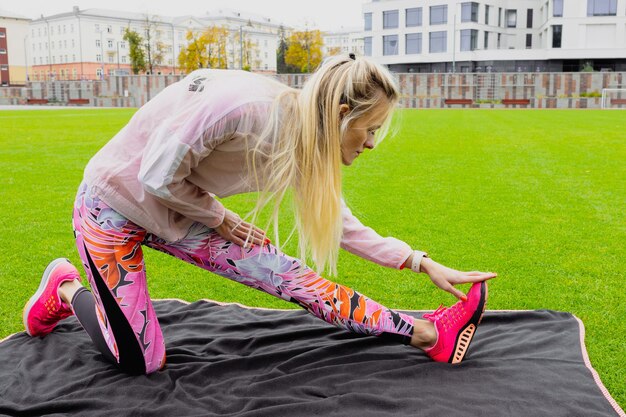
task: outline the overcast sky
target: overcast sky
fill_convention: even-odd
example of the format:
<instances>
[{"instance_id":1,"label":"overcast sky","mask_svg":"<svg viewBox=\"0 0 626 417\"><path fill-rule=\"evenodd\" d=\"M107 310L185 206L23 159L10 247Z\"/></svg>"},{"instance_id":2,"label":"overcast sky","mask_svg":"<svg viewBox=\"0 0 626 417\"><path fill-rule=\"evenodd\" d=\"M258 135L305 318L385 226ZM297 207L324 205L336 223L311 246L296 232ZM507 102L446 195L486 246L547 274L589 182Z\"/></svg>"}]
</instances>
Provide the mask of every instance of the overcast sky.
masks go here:
<instances>
[{"instance_id":1,"label":"overcast sky","mask_svg":"<svg viewBox=\"0 0 626 417\"><path fill-rule=\"evenodd\" d=\"M38 18L41 14L47 16L71 11L74 5L82 9L99 8L169 16L184 15L202 15L221 8L229 8L234 10L254 13L269 17L273 20L294 26L303 26L307 24L311 27L323 29L358 28L362 27L362 4L368 2L367 0L262 0L111 0L23 0L19 1L2 1L2 9L30 18Z\"/></svg>"}]
</instances>

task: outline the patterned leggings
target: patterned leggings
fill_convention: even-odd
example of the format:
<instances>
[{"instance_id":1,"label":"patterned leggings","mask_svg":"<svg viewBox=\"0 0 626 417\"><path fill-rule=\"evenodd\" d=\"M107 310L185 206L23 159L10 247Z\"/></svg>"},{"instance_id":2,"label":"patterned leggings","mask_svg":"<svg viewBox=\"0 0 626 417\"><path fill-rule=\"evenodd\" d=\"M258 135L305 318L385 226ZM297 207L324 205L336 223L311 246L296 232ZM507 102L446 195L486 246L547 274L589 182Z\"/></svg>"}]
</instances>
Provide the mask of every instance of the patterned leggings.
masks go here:
<instances>
[{"instance_id":1,"label":"patterned leggings","mask_svg":"<svg viewBox=\"0 0 626 417\"><path fill-rule=\"evenodd\" d=\"M167 253L194 265L299 305L315 316L339 327L358 333L394 338L407 345L413 332L413 318L389 309L347 287L328 281L317 274L299 260L284 254L271 245L246 249L224 239L212 229L198 223L193 224L185 238L175 242L167 242L128 220L90 192L86 185L82 183L75 202L73 224L78 250L95 298L95 311L99 328L98 338L106 343L108 351L103 352L108 359L114 357L117 365L124 370L123 362L134 362L133 368L140 373L153 373L165 365L165 347L162 333L148 293L142 245ZM94 340L93 332L86 328ZM77 311L78 320L84 323Z\"/></svg>"}]
</instances>

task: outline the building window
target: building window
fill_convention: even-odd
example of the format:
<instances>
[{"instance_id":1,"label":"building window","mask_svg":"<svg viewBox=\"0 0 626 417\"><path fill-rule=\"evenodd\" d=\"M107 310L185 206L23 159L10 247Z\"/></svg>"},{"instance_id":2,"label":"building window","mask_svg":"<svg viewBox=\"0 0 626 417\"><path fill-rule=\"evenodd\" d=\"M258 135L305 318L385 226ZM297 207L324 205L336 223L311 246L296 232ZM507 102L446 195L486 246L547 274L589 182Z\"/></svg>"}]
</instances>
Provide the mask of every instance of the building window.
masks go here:
<instances>
[{"instance_id":1,"label":"building window","mask_svg":"<svg viewBox=\"0 0 626 417\"><path fill-rule=\"evenodd\" d=\"M489 5L485 5L485 25L488 25L489 23L489 17L490 7Z\"/></svg>"},{"instance_id":2,"label":"building window","mask_svg":"<svg viewBox=\"0 0 626 417\"><path fill-rule=\"evenodd\" d=\"M383 36L383 55L397 55L398 53L398 35L390 35L386 36Z\"/></svg>"},{"instance_id":3,"label":"building window","mask_svg":"<svg viewBox=\"0 0 626 417\"><path fill-rule=\"evenodd\" d=\"M501 33L498 33L497 36L497 49L500 49L501 47L501 42L502 36L501 38Z\"/></svg>"},{"instance_id":4,"label":"building window","mask_svg":"<svg viewBox=\"0 0 626 417\"><path fill-rule=\"evenodd\" d=\"M615 16L617 11L617 0L587 0L587 16Z\"/></svg>"},{"instance_id":5,"label":"building window","mask_svg":"<svg viewBox=\"0 0 626 417\"><path fill-rule=\"evenodd\" d=\"M73 33L74 31L74 25L72 24L70 24L70 32Z\"/></svg>"},{"instance_id":6,"label":"building window","mask_svg":"<svg viewBox=\"0 0 626 417\"><path fill-rule=\"evenodd\" d=\"M364 30L367 31L371 31L372 29L372 13L364 13Z\"/></svg>"},{"instance_id":7,"label":"building window","mask_svg":"<svg viewBox=\"0 0 626 417\"><path fill-rule=\"evenodd\" d=\"M439 53L447 51L447 31L438 31L436 32L429 32L429 53Z\"/></svg>"},{"instance_id":8,"label":"building window","mask_svg":"<svg viewBox=\"0 0 626 417\"><path fill-rule=\"evenodd\" d=\"M470 29L460 31L461 40L460 51L472 51L477 49L478 30Z\"/></svg>"},{"instance_id":9,"label":"building window","mask_svg":"<svg viewBox=\"0 0 626 417\"><path fill-rule=\"evenodd\" d=\"M97 38L95 42L96 46L97 47L101 47L101 41L98 39Z\"/></svg>"},{"instance_id":10,"label":"building window","mask_svg":"<svg viewBox=\"0 0 626 417\"><path fill-rule=\"evenodd\" d=\"M488 49L489 33L490 32L486 31L484 33L484 44L483 49L487 50Z\"/></svg>"},{"instance_id":11,"label":"building window","mask_svg":"<svg viewBox=\"0 0 626 417\"><path fill-rule=\"evenodd\" d=\"M113 40L108 40L107 42L108 48L113 48Z\"/></svg>"},{"instance_id":12,"label":"building window","mask_svg":"<svg viewBox=\"0 0 626 417\"><path fill-rule=\"evenodd\" d=\"M63 33L66 33L66 25L63 25Z\"/></svg>"},{"instance_id":13,"label":"building window","mask_svg":"<svg viewBox=\"0 0 626 417\"><path fill-rule=\"evenodd\" d=\"M461 22L478 22L478 3L474 2L465 2L461 4Z\"/></svg>"},{"instance_id":14,"label":"building window","mask_svg":"<svg viewBox=\"0 0 626 417\"><path fill-rule=\"evenodd\" d=\"M54 35L54 27L52 26L50 26L50 35Z\"/></svg>"},{"instance_id":15,"label":"building window","mask_svg":"<svg viewBox=\"0 0 626 417\"><path fill-rule=\"evenodd\" d=\"M125 55L121 57L121 61L122 63L126 63L126 57Z\"/></svg>"},{"instance_id":16,"label":"building window","mask_svg":"<svg viewBox=\"0 0 626 417\"><path fill-rule=\"evenodd\" d=\"M532 34L528 33L530 34L526 34L526 47L527 49L531 49L532 47Z\"/></svg>"},{"instance_id":17,"label":"building window","mask_svg":"<svg viewBox=\"0 0 626 417\"><path fill-rule=\"evenodd\" d=\"M515 28L517 24L517 10L513 9L509 9L511 10L506 10L506 20L507 28Z\"/></svg>"},{"instance_id":18,"label":"building window","mask_svg":"<svg viewBox=\"0 0 626 417\"><path fill-rule=\"evenodd\" d=\"M367 56L372 56L372 37L364 37L364 55Z\"/></svg>"},{"instance_id":19,"label":"building window","mask_svg":"<svg viewBox=\"0 0 626 417\"><path fill-rule=\"evenodd\" d=\"M119 44L121 49L126 49L126 45L125 41L121 41Z\"/></svg>"},{"instance_id":20,"label":"building window","mask_svg":"<svg viewBox=\"0 0 626 417\"><path fill-rule=\"evenodd\" d=\"M405 34L405 54L409 55L410 54L420 54L422 51L421 44L422 46L422 34L420 33Z\"/></svg>"},{"instance_id":21,"label":"building window","mask_svg":"<svg viewBox=\"0 0 626 417\"><path fill-rule=\"evenodd\" d=\"M422 26L422 8L420 7L418 8L410 8L406 9L406 19L405 23L406 27L411 27Z\"/></svg>"},{"instance_id":22,"label":"building window","mask_svg":"<svg viewBox=\"0 0 626 417\"><path fill-rule=\"evenodd\" d=\"M99 24L95 24L95 32L98 33L100 32L100 26Z\"/></svg>"},{"instance_id":23,"label":"building window","mask_svg":"<svg viewBox=\"0 0 626 417\"><path fill-rule=\"evenodd\" d=\"M96 74L97 78L102 78L103 75L102 68L97 68L96 70Z\"/></svg>"},{"instance_id":24,"label":"building window","mask_svg":"<svg viewBox=\"0 0 626 417\"><path fill-rule=\"evenodd\" d=\"M383 11L383 29L398 28L399 22L399 14L398 10L391 10L389 11Z\"/></svg>"},{"instance_id":25,"label":"building window","mask_svg":"<svg viewBox=\"0 0 626 417\"><path fill-rule=\"evenodd\" d=\"M527 28L532 28L533 26L533 9L527 9Z\"/></svg>"},{"instance_id":26,"label":"building window","mask_svg":"<svg viewBox=\"0 0 626 417\"><path fill-rule=\"evenodd\" d=\"M72 56L72 62L76 62L76 56L74 53Z\"/></svg>"},{"instance_id":27,"label":"building window","mask_svg":"<svg viewBox=\"0 0 626 417\"><path fill-rule=\"evenodd\" d=\"M112 33L112 26L110 25L108 25L106 30L108 34L109 33Z\"/></svg>"},{"instance_id":28,"label":"building window","mask_svg":"<svg viewBox=\"0 0 626 417\"><path fill-rule=\"evenodd\" d=\"M438 6L430 6L430 25L443 24L447 24L447 5L442 5Z\"/></svg>"},{"instance_id":29,"label":"building window","mask_svg":"<svg viewBox=\"0 0 626 417\"><path fill-rule=\"evenodd\" d=\"M3 32L0 32L0 38L5 38L6 36L5 32L1 31Z\"/></svg>"},{"instance_id":30,"label":"building window","mask_svg":"<svg viewBox=\"0 0 626 417\"><path fill-rule=\"evenodd\" d=\"M553 25L552 28L552 47L555 48L561 48L562 40L562 25Z\"/></svg>"},{"instance_id":31,"label":"building window","mask_svg":"<svg viewBox=\"0 0 626 417\"><path fill-rule=\"evenodd\" d=\"M110 63L114 63L114 57L111 53L109 56L108 54L108 62Z\"/></svg>"},{"instance_id":32,"label":"building window","mask_svg":"<svg viewBox=\"0 0 626 417\"><path fill-rule=\"evenodd\" d=\"M501 27L502 25L502 8L498 8L498 27Z\"/></svg>"},{"instance_id":33,"label":"building window","mask_svg":"<svg viewBox=\"0 0 626 417\"><path fill-rule=\"evenodd\" d=\"M563 15L563 0L553 0L553 16L556 17L562 17Z\"/></svg>"},{"instance_id":34,"label":"building window","mask_svg":"<svg viewBox=\"0 0 626 417\"><path fill-rule=\"evenodd\" d=\"M102 57L101 54L97 54L96 57L96 62L100 62L102 61Z\"/></svg>"},{"instance_id":35,"label":"building window","mask_svg":"<svg viewBox=\"0 0 626 417\"><path fill-rule=\"evenodd\" d=\"M8 71L8 66L6 65L2 65L0 68L0 70L4 71Z\"/></svg>"},{"instance_id":36,"label":"building window","mask_svg":"<svg viewBox=\"0 0 626 417\"><path fill-rule=\"evenodd\" d=\"M72 38L71 43L72 48L76 47L75 46L75 40L73 39Z\"/></svg>"}]
</instances>

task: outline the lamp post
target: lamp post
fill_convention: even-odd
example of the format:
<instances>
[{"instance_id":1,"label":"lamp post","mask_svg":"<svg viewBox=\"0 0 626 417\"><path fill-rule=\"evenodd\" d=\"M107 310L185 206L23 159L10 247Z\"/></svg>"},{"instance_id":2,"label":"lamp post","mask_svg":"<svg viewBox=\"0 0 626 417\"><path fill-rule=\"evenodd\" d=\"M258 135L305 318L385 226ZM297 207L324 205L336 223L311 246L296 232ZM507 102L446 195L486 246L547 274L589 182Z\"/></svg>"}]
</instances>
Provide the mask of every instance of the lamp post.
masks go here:
<instances>
[{"instance_id":1,"label":"lamp post","mask_svg":"<svg viewBox=\"0 0 626 417\"><path fill-rule=\"evenodd\" d=\"M240 25L239 27L240 41L240 69L243 69L243 27L253 27L249 19L246 25Z\"/></svg>"}]
</instances>

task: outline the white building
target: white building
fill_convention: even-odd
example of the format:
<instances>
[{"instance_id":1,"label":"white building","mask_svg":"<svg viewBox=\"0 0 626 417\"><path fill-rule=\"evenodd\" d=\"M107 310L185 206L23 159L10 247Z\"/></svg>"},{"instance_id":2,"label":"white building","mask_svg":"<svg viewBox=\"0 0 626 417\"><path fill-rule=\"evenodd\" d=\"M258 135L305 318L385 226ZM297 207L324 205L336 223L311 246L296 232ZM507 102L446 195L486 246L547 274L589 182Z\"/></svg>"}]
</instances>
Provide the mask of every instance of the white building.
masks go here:
<instances>
[{"instance_id":1,"label":"white building","mask_svg":"<svg viewBox=\"0 0 626 417\"><path fill-rule=\"evenodd\" d=\"M596 70L626 71L626 0L490 0L468 1L430 0L374 0L363 5L364 19L364 52L397 72L504 71L579 71L585 67L592 67Z\"/></svg>"},{"instance_id":2,"label":"white building","mask_svg":"<svg viewBox=\"0 0 626 417\"><path fill-rule=\"evenodd\" d=\"M177 17L150 15L98 9L81 10L75 6L72 12L36 19L31 22L27 50L30 80L57 79L99 79L103 74L130 73L129 44L123 39L125 29L129 28L145 38L149 31L154 43L159 42L164 53L161 64L152 69L155 73L170 74L179 74L178 57L181 50L187 46L186 34L189 30L200 31L210 26L225 26L229 32L228 68L240 68L240 50L239 34L251 41L253 58L250 63L252 71L276 72L276 51L280 25L260 16L229 11L221 11L200 16L181 16Z\"/></svg>"},{"instance_id":3,"label":"white building","mask_svg":"<svg viewBox=\"0 0 626 417\"><path fill-rule=\"evenodd\" d=\"M347 54L351 52L357 55L364 55L363 40L363 32L358 28L348 28L334 31L327 31L322 33L323 42L322 53L324 57L339 54Z\"/></svg>"}]
</instances>

